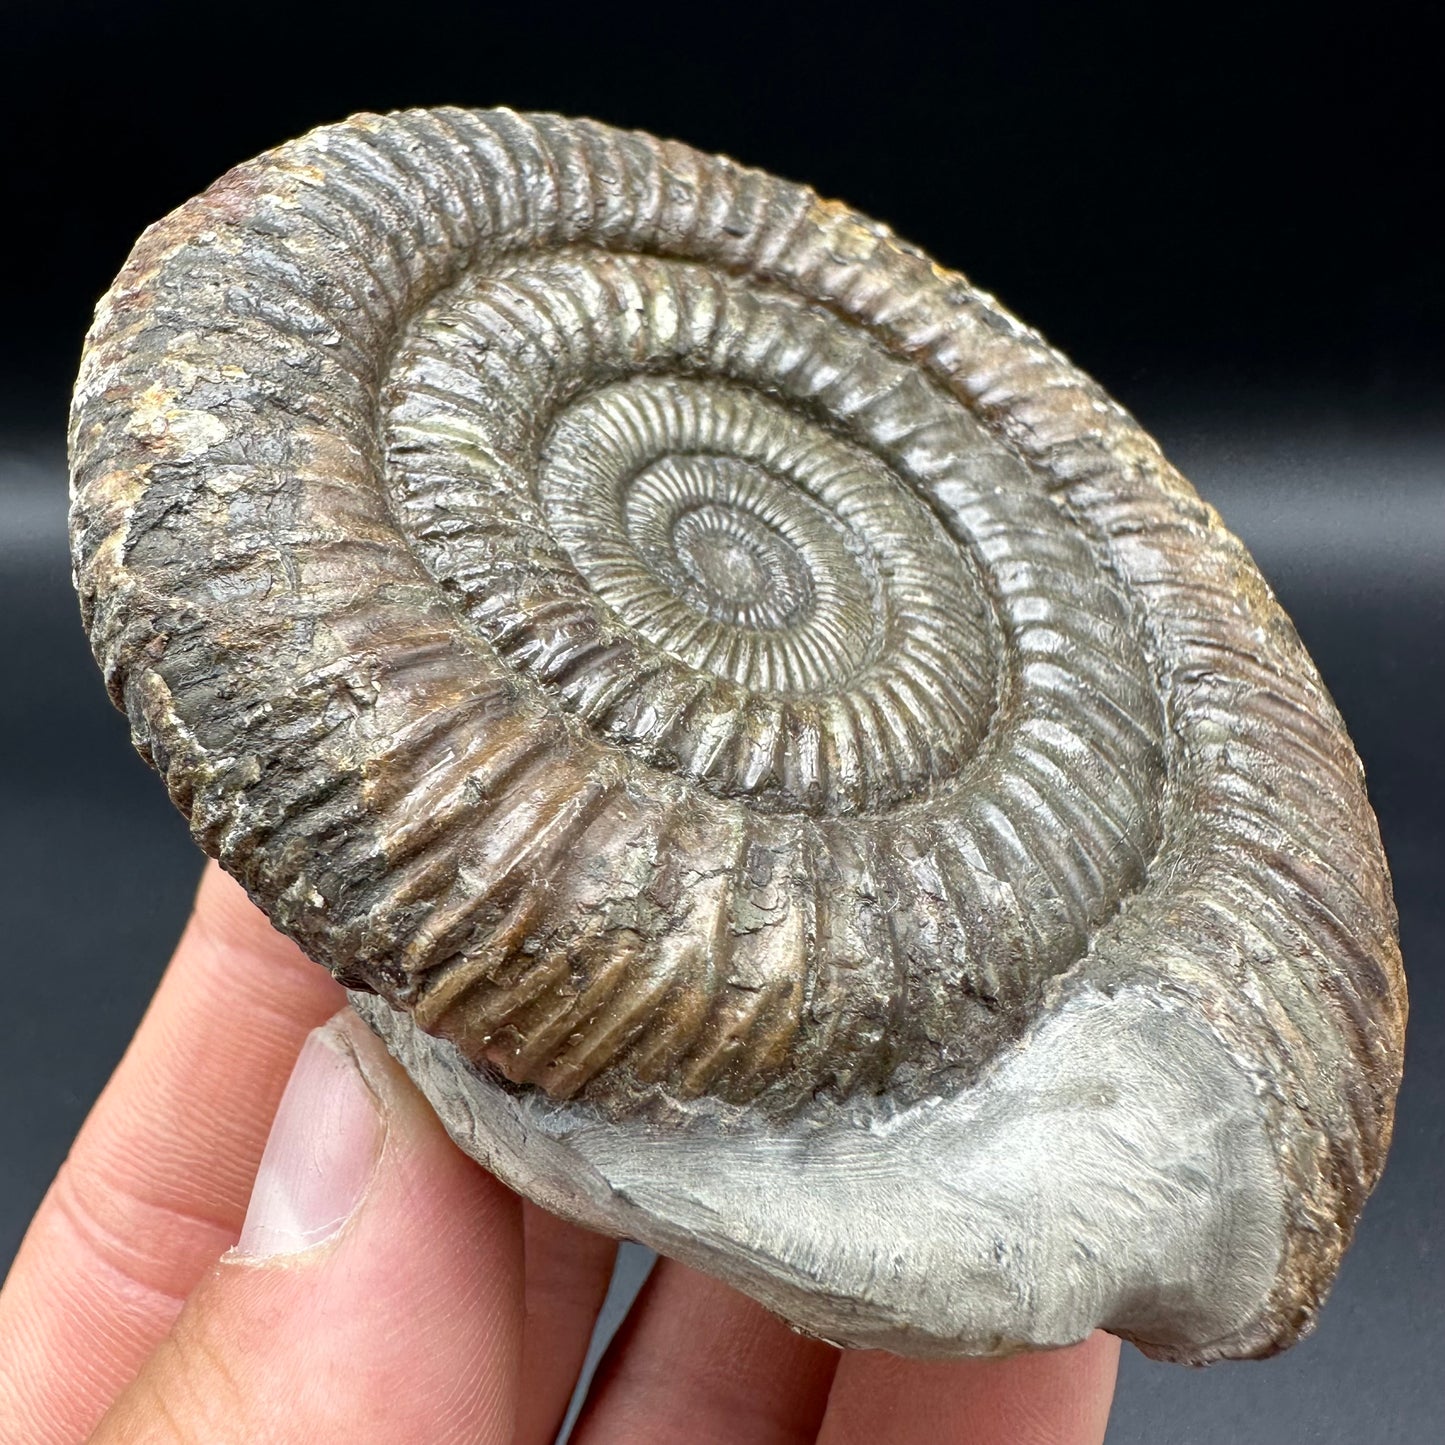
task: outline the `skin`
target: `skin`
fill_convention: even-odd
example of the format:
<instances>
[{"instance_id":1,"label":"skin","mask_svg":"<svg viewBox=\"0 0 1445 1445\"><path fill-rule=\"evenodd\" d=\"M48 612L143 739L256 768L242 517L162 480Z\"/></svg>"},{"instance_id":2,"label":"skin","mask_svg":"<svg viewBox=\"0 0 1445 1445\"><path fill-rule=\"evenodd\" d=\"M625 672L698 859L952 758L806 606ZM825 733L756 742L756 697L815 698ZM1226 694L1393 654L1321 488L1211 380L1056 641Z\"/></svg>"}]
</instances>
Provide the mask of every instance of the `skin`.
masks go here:
<instances>
[{"instance_id":1,"label":"skin","mask_svg":"<svg viewBox=\"0 0 1445 1445\"><path fill-rule=\"evenodd\" d=\"M303 1041L341 1008L341 989L268 924L231 880L209 867L193 915L150 1009L33 1221L0 1297L0 1437L43 1444L132 1442L478 1442L545 1445L560 1424L607 1284L615 1246L524 1203L454 1148L421 1098L374 1038L347 1013L327 1035L350 1055L376 1108L376 1153L358 1202L335 1235L303 1251L259 1260L234 1251L272 1120ZM1080 1445L1102 1441L1114 1384L1119 1342L1102 1333L1074 1348L1001 1360L921 1364L874 1352L842 1352L800 1336L752 1302L703 1275L661 1260L603 1364L573 1438L580 1445L649 1442L771 1442Z\"/></svg>"}]
</instances>

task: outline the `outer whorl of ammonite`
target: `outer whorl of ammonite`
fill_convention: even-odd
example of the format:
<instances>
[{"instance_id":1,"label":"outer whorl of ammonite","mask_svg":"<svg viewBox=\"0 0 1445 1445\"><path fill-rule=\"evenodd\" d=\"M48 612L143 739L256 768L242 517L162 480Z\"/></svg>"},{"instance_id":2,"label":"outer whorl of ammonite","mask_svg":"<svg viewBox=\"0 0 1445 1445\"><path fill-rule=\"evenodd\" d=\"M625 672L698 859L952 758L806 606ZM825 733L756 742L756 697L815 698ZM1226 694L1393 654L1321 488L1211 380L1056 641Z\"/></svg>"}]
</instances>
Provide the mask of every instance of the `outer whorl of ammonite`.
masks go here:
<instances>
[{"instance_id":1,"label":"outer whorl of ammonite","mask_svg":"<svg viewBox=\"0 0 1445 1445\"><path fill-rule=\"evenodd\" d=\"M1258 1307L1197 1312L1114 1282L1109 1323L1163 1352L1198 1358L1273 1348L1305 1325L1381 1165L1390 1127L1404 1004L1387 874L1353 750L1311 664L1248 557L1129 417L992 301L872 223L797 186L673 144L558 117L447 110L350 119L242 165L145 235L98 312L75 395L75 569L93 642L116 699L204 845L309 953L382 1003L364 1006L425 1085L443 1054L499 1098L630 1136L820 1139L906 1117L961 1118L1046 1057L1099 999L1115 1000L1100 1041L1138 1006L1171 1038L1161 1089L1185 1077L1197 1034L1246 1097L1282 1186L1260 1191L1288 1224ZM633 1224L527 1171L499 1142L472 1148L566 1213L621 1230ZM913 1334L977 1349L986 1328L919 1320ZM762 1297L824 1333L796 1281ZM1118 1108L1130 1089L1104 1083L1090 1108ZM858 1319L835 1337L895 1341Z\"/></svg>"}]
</instances>

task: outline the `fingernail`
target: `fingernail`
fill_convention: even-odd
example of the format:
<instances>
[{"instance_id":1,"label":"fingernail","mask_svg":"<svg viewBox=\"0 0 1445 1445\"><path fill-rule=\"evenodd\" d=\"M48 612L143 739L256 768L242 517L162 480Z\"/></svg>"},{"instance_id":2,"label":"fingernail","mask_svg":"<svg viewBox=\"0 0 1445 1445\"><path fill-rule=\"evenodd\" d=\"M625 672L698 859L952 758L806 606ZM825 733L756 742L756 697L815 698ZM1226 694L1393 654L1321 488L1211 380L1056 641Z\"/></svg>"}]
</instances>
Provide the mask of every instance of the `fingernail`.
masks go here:
<instances>
[{"instance_id":1,"label":"fingernail","mask_svg":"<svg viewBox=\"0 0 1445 1445\"><path fill-rule=\"evenodd\" d=\"M374 1172L384 1134L377 1100L360 1073L355 1056L340 1027L334 1021L312 1031L304 1043L278 1108L257 1174L241 1235L231 1254L253 1262L290 1255L315 1247L336 1235L355 1211Z\"/></svg>"}]
</instances>

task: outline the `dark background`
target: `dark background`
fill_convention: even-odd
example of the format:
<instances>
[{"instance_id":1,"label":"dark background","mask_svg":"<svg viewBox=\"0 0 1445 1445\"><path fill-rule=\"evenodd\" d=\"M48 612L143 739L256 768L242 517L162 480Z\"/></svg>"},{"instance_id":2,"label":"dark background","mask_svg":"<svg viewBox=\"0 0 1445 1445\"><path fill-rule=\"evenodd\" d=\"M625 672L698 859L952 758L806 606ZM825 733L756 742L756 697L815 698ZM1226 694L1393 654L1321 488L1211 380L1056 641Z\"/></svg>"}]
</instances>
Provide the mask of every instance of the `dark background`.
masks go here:
<instances>
[{"instance_id":1,"label":"dark background","mask_svg":"<svg viewBox=\"0 0 1445 1445\"><path fill-rule=\"evenodd\" d=\"M542 3L363 6L0 3L0 658L0 954L7 1017L0 1059L0 1261L4 1261L135 1024L184 915L199 859L159 785L133 755L85 648L68 582L64 540L64 410L89 312L142 227L257 150L349 111L443 102L556 109L674 136L802 180L877 216L1001 297L1129 405L1256 554L1334 692L1364 758L1395 875L1414 1010L1393 1158L1315 1335L1281 1359L1194 1371L1152 1364L1126 1349L1110 1443L1438 1442L1445 1417L1445 917L1441 721L1445 714L1445 408L1439 391L1445 320L1439 225L1442 82L1421 6L1199 8L1065 5L790 7L782 13L714 5L575 9Z\"/></svg>"}]
</instances>

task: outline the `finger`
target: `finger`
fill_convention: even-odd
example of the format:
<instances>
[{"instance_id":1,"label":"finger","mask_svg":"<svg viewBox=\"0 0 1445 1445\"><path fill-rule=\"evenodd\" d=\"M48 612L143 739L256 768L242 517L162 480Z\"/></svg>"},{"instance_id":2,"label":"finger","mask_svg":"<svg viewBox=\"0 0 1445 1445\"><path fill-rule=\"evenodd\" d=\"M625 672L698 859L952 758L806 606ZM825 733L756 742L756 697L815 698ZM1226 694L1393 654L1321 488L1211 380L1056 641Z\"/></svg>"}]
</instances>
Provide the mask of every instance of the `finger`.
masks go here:
<instances>
[{"instance_id":1,"label":"finger","mask_svg":"<svg viewBox=\"0 0 1445 1445\"><path fill-rule=\"evenodd\" d=\"M136 1037L88 1119L25 1237L0 1301L0 1437L48 1445L81 1440L168 1329L200 1276L236 1238L266 1134L293 1060L308 1030L331 1015L345 996L327 974L271 928L235 883L213 866L203 878L192 918Z\"/></svg>"},{"instance_id":2,"label":"finger","mask_svg":"<svg viewBox=\"0 0 1445 1445\"><path fill-rule=\"evenodd\" d=\"M603 1363L574 1436L575 1445L636 1445L636 1441L688 1441L690 1445L738 1445L780 1445L813 1440L824 1411L838 1351L797 1334L759 1305L718 1282L669 1260L660 1260Z\"/></svg>"},{"instance_id":3,"label":"finger","mask_svg":"<svg viewBox=\"0 0 1445 1445\"><path fill-rule=\"evenodd\" d=\"M1100 1332L1081 1344L1059 1350L1031 1352L1006 1358L939 1363L908 1361L875 1350L846 1355L837 1371L818 1445L873 1445L885 1439L892 1445L1081 1445L1098 1445L1103 1439L1114 1388L1119 1341Z\"/></svg>"},{"instance_id":4,"label":"finger","mask_svg":"<svg viewBox=\"0 0 1445 1445\"><path fill-rule=\"evenodd\" d=\"M522 1380L514 1445L550 1445L559 1430L583 1363L596 1319L607 1292L616 1255L616 1242L564 1222L533 1205L523 1204L526 1272Z\"/></svg>"},{"instance_id":5,"label":"finger","mask_svg":"<svg viewBox=\"0 0 1445 1445\"><path fill-rule=\"evenodd\" d=\"M320 1445L427 1441L442 1445L505 1445L512 1435L522 1338L522 1226L519 1200L452 1146L433 1113L364 1025L348 1010L309 1036L286 1089L260 1168L240 1241L202 1281L167 1336L105 1418L95 1437L97 1444L225 1445L285 1439Z\"/></svg>"}]
</instances>

